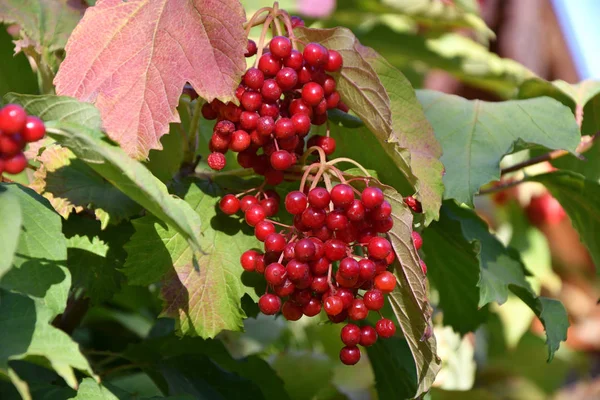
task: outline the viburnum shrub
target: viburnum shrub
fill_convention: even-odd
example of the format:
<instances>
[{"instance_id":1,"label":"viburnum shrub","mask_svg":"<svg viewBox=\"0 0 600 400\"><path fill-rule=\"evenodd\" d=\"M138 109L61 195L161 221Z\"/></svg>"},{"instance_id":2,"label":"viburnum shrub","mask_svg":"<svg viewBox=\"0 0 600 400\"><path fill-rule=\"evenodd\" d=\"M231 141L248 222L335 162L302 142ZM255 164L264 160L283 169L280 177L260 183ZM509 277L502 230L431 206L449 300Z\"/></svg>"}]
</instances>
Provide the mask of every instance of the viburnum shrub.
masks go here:
<instances>
[{"instance_id":1,"label":"viburnum shrub","mask_svg":"<svg viewBox=\"0 0 600 400\"><path fill-rule=\"evenodd\" d=\"M476 398L501 385L479 377L514 376L501 368L519 362L510 346L553 357L566 336L569 321L551 265L593 294L592 264L600 263L600 189L596 115L600 115L599 83L546 82L512 60L501 59L483 48L491 33L473 7L457 2L377 2L314 2L296 9L313 13L311 19L292 16L277 3L253 10L257 1L155 0L38 1L2 0L0 8L0 91L0 224L0 398L170 398L183 395L214 399L244 398L262 400L361 398L376 391L379 399L421 398L437 384L433 398L456 392ZM428 81L428 71L442 67L499 101L487 102L413 87ZM582 310L594 310L596 297L571 320L585 325ZM590 349L589 335L580 335L572 342ZM387 29L399 18L409 29ZM435 379L454 375L459 367L461 380ZM532 311L513 308L519 299ZM534 336L546 331L546 343Z\"/></svg>"}]
</instances>

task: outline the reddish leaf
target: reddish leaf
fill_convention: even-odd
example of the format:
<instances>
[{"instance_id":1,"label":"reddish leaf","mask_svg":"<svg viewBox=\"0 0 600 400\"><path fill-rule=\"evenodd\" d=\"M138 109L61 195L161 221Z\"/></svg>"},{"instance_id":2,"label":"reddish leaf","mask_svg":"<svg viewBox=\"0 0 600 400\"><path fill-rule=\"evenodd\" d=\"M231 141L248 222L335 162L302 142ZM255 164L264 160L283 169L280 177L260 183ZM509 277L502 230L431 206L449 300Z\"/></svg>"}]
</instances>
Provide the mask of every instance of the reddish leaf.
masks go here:
<instances>
[{"instance_id":1,"label":"reddish leaf","mask_svg":"<svg viewBox=\"0 0 600 400\"><path fill-rule=\"evenodd\" d=\"M185 83L189 82L200 96L210 101L215 98L225 101L233 99L234 90L246 66L244 56L246 41L243 26L246 14L238 0L132 0L125 2L121 0L100 0L88 10L66 45L67 55L55 80L57 93L72 96L84 101L93 102L101 112L103 123L109 137L118 142L127 153L137 158L146 158L151 149L161 149L160 137L168 132L168 123L180 121L176 106Z\"/></svg>"}]
</instances>

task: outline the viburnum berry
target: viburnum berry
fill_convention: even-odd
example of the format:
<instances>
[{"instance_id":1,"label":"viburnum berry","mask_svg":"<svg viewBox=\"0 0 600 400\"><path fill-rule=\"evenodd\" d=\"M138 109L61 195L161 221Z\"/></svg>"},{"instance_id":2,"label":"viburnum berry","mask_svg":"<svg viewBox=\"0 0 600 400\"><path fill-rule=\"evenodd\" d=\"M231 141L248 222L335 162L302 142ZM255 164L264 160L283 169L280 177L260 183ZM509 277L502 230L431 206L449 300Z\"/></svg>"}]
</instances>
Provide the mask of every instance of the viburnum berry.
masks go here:
<instances>
[{"instance_id":1,"label":"viburnum berry","mask_svg":"<svg viewBox=\"0 0 600 400\"><path fill-rule=\"evenodd\" d=\"M387 338L391 337L395 334L396 330L395 324L390 319L382 318L376 324L375 328L377 333L379 337Z\"/></svg>"},{"instance_id":2,"label":"viburnum berry","mask_svg":"<svg viewBox=\"0 0 600 400\"><path fill-rule=\"evenodd\" d=\"M295 256L298 260L305 261L309 261L315 256L316 252L316 247L313 241L309 239L301 239L296 243L295 248Z\"/></svg>"},{"instance_id":3,"label":"viburnum berry","mask_svg":"<svg viewBox=\"0 0 600 400\"><path fill-rule=\"evenodd\" d=\"M311 66L318 67L322 67L326 65L329 59L329 53L327 49L323 46L317 43L309 43L305 48L303 52L303 57L306 63Z\"/></svg>"},{"instance_id":4,"label":"viburnum berry","mask_svg":"<svg viewBox=\"0 0 600 400\"><path fill-rule=\"evenodd\" d=\"M374 187L366 187L362 192L361 196L361 200L363 204L366 208L371 209L381 206L384 200L384 196L382 191L378 188Z\"/></svg>"},{"instance_id":5,"label":"viburnum berry","mask_svg":"<svg viewBox=\"0 0 600 400\"><path fill-rule=\"evenodd\" d=\"M422 247L423 243L423 240L421 236L418 232L414 231L412 231L411 234L412 239L415 246L416 250L418 250Z\"/></svg>"},{"instance_id":6,"label":"viburnum berry","mask_svg":"<svg viewBox=\"0 0 600 400\"><path fill-rule=\"evenodd\" d=\"M294 162L294 158L292 156L288 151L284 150L279 150L270 155L270 160L271 164L274 169L279 170L285 170L289 168Z\"/></svg>"},{"instance_id":7,"label":"viburnum berry","mask_svg":"<svg viewBox=\"0 0 600 400\"><path fill-rule=\"evenodd\" d=\"M25 110L20 106L15 104L8 104L0 109L0 131L7 135L11 135L16 134L22 132L25 127L26 122L27 118L27 114Z\"/></svg>"},{"instance_id":8,"label":"viburnum berry","mask_svg":"<svg viewBox=\"0 0 600 400\"><path fill-rule=\"evenodd\" d=\"M379 310L383 307L384 303L384 295L381 291L376 289L373 289L368 291L364 294L363 299L365 305L369 310L373 310L375 311Z\"/></svg>"},{"instance_id":9,"label":"viburnum berry","mask_svg":"<svg viewBox=\"0 0 600 400\"><path fill-rule=\"evenodd\" d=\"M324 66L324 69L329 72L336 72L340 70L342 66L343 62L342 55L341 57L340 53L334 50L329 50L328 53L328 59Z\"/></svg>"},{"instance_id":10,"label":"viburnum berry","mask_svg":"<svg viewBox=\"0 0 600 400\"><path fill-rule=\"evenodd\" d=\"M337 315L342 312L343 308L343 303L342 299L337 296L333 295L335 296L330 296L325 299L323 303L323 307L324 307L326 313L330 315Z\"/></svg>"},{"instance_id":11,"label":"viburnum berry","mask_svg":"<svg viewBox=\"0 0 600 400\"><path fill-rule=\"evenodd\" d=\"M9 174L17 174L21 172L26 168L27 164L27 159L23 153L19 153L4 159L3 171Z\"/></svg>"},{"instance_id":12,"label":"viburnum berry","mask_svg":"<svg viewBox=\"0 0 600 400\"><path fill-rule=\"evenodd\" d=\"M265 294L260 297L258 304L259 308L260 308L261 312L267 315L273 315L280 311L281 305L281 299L277 296L273 294Z\"/></svg>"},{"instance_id":13,"label":"viburnum berry","mask_svg":"<svg viewBox=\"0 0 600 400\"><path fill-rule=\"evenodd\" d=\"M276 82L282 91L288 91L293 89L297 84L298 80L298 76L297 72L293 69L289 67L284 67L277 73L275 78Z\"/></svg>"},{"instance_id":14,"label":"viburnum berry","mask_svg":"<svg viewBox=\"0 0 600 400\"><path fill-rule=\"evenodd\" d=\"M254 56L257 52L257 46L255 42L253 40L249 39L247 45L247 49L245 55L245 57L250 57Z\"/></svg>"},{"instance_id":15,"label":"viburnum berry","mask_svg":"<svg viewBox=\"0 0 600 400\"><path fill-rule=\"evenodd\" d=\"M320 313L322 307L321 303L318 299L314 297L310 299L308 303L303 306L303 313L307 316L311 317L315 316Z\"/></svg>"},{"instance_id":16,"label":"viburnum berry","mask_svg":"<svg viewBox=\"0 0 600 400\"><path fill-rule=\"evenodd\" d=\"M302 100L307 104L311 106L317 106L321 101L324 97L324 92L322 86L317 83L313 82L309 82L304 85L302 89Z\"/></svg>"},{"instance_id":17,"label":"viburnum berry","mask_svg":"<svg viewBox=\"0 0 600 400\"><path fill-rule=\"evenodd\" d=\"M281 58L285 58L290 56L292 49L292 45L290 39L286 37L282 36L274 36L270 42L269 47L270 52L275 56Z\"/></svg>"},{"instance_id":18,"label":"viburnum berry","mask_svg":"<svg viewBox=\"0 0 600 400\"><path fill-rule=\"evenodd\" d=\"M44 122L39 118L35 116L28 116L26 119L25 125L21 132L21 135L24 140L29 143L38 141L44 137L46 132Z\"/></svg>"},{"instance_id":19,"label":"viburnum berry","mask_svg":"<svg viewBox=\"0 0 600 400\"><path fill-rule=\"evenodd\" d=\"M327 189L320 187L315 187L309 191L308 196L308 203L312 206L316 208L324 208L328 207L330 200L330 195Z\"/></svg>"},{"instance_id":20,"label":"viburnum berry","mask_svg":"<svg viewBox=\"0 0 600 400\"><path fill-rule=\"evenodd\" d=\"M279 263L270 263L266 268L264 273L267 283L274 285L282 285L286 278L286 267Z\"/></svg>"},{"instance_id":21,"label":"viburnum berry","mask_svg":"<svg viewBox=\"0 0 600 400\"><path fill-rule=\"evenodd\" d=\"M392 250L391 244L387 239L380 237L373 237L369 242L367 248L368 253L370 257L377 259L385 259Z\"/></svg>"},{"instance_id":22,"label":"viburnum berry","mask_svg":"<svg viewBox=\"0 0 600 400\"><path fill-rule=\"evenodd\" d=\"M275 228L273 224L271 222L267 221L260 221L255 227L255 236L259 241L264 242L265 240L270 234L275 233Z\"/></svg>"},{"instance_id":23,"label":"viburnum berry","mask_svg":"<svg viewBox=\"0 0 600 400\"><path fill-rule=\"evenodd\" d=\"M359 263L351 257L346 257L340 261L338 272L343 278L348 279L355 279L359 276L360 268Z\"/></svg>"},{"instance_id":24,"label":"viburnum berry","mask_svg":"<svg viewBox=\"0 0 600 400\"><path fill-rule=\"evenodd\" d=\"M266 218L266 213L263 207L258 204L254 204L248 208L245 212L245 219L247 224L253 227L257 224L262 221Z\"/></svg>"},{"instance_id":25,"label":"viburnum berry","mask_svg":"<svg viewBox=\"0 0 600 400\"><path fill-rule=\"evenodd\" d=\"M368 309L364 303L364 301L360 299L355 299L349 308L348 313L349 317L354 320L362 320L366 318L368 314L369 310Z\"/></svg>"},{"instance_id":26,"label":"viburnum berry","mask_svg":"<svg viewBox=\"0 0 600 400\"><path fill-rule=\"evenodd\" d=\"M348 365L355 365L359 361L361 356L360 351L357 346L346 346L341 349L340 354L340 359L343 364Z\"/></svg>"},{"instance_id":27,"label":"viburnum berry","mask_svg":"<svg viewBox=\"0 0 600 400\"><path fill-rule=\"evenodd\" d=\"M341 339L343 343L347 346L355 346L360 343L361 333L361 327L351 323L344 326L341 331Z\"/></svg>"},{"instance_id":28,"label":"viburnum berry","mask_svg":"<svg viewBox=\"0 0 600 400\"><path fill-rule=\"evenodd\" d=\"M226 159L224 155L222 153L218 152L212 152L208 157L207 162L210 168L214 169L215 170L221 170L225 167L226 163Z\"/></svg>"},{"instance_id":29,"label":"viburnum berry","mask_svg":"<svg viewBox=\"0 0 600 400\"><path fill-rule=\"evenodd\" d=\"M281 311L283 315L286 320L291 321L296 321L300 319L303 315L302 307L288 300L283 305Z\"/></svg>"},{"instance_id":30,"label":"viburnum berry","mask_svg":"<svg viewBox=\"0 0 600 400\"><path fill-rule=\"evenodd\" d=\"M403 199L403 200L407 206L417 213L422 213L422 208L421 203L412 196L408 196Z\"/></svg>"},{"instance_id":31,"label":"viburnum berry","mask_svg":"<svg viewBox=\"0 0 600 400\"><path fill-rule=\"evenodd\" d=\"M333 261L337 261L341 260L346 256L347 248L346 244L340 240L336 239L331 239L326 241L324 245L325 255L329 260Z\"/></svg>"},{"instance_id":32,"label":"viburnum berry","mask_svg":"<svg viewBox=\"0 0 600 400\"><path fill-rule=\"evenodd\" d=\"M306 195L299 191L292 191L286 196L285 201L285 207L288 212L293 215L301 214L306 208L308 204L308 200Z\"/></svg>"},{"instance_id":33,"label":"viburnum berry","mask_svg":"<svg viewBox=\"0 0 600 400\"><path fill-rule=\"evenodd\" d=\"M374 282L376 288L385 293L389 293L393 291L396 285L396 279L394 275L389 271L385 271L376 276Z\"/></svg>"},{"instance_id":34,"label":"viburnum berry","mask_svg":"<svg viewBox=\"0 0 600 400\"><path fill-rule=\"evenodd\" d=\"M256 264L257 260L260 256L259 253L253 250L246 250L242 255L240 259L241 264L244 270L251 272L255 270L256 268Z\"/></svg>"},{"instance_id":35,"label":"viburnum berry","mask_svg":"<svg viewBox=\"0 0 600 400\"><path fill-rule=\"evenodd\" d=\"M349 185L343 184L338 184L332 188L330 195L331 196L331 200L336 207L344 208L352 203L354 199L354 194L353 190Z\"/></svg>"},{"instance_id":36,"label":"viburnum berry","mask_svg":"<svg viewBox=\"0 0 600 400\"><path fill-rule=\"evenodd\" d=\"M258 199L254 196L250 195L246 195L241 198L240 203L240 207L241 211L245 213L251 206L259 203Z\"/></svg>"},{"instance_id":37,"label":"viburnum berry","mask_svg":"<svg viewBox=\"0 0 600 400\"><path fill-rule=\"evenodd\" d=\"M371 326L367 325L366 325L362 327L361 328L361 335L360 339L359 344L365 347L368 347L376 343L378 337L376 329Z\"/></svg>"},{"instance_id":38,"label":"viburnum berry","mask_svg":"<svg viewBox=\"0 0 600 400\"><path fill-rule=\"evenodd\" d=\"M259 60L258 65L258 69L262 71L265 76L275 76L282 66L281 60L270 53L264 53Z\"/></svg>"},{"instance_id":39,"label":"viburnum berry","mask_svg":"<svg viewBox=\"0 0 600 400\"><path fill-rule=\"evenodd\" d=\"M428 274L427 273L427 267L425 262L421 259L418 261L420 262L420 266L424 275Z\"/></svg>"},{"instance_id":40,"label":"viburnum berry","mask_svg":"<svg viewBox=\"0 0 600 400\"><path fill-rule=\"evenodd\" d=\"M265 209L265 212L267 217L271 217L277 214L279 210L279 202L280 201L275 198L266 198L260 201L260 205Z\"/></svg>"},{"instance_id":41,"label":"viburnum berry","mask_svg":"<svg viewBox=\"0 0 600 400\"><path fill-rule=\"evenodd\" d=\"M240 208L240 202L238 198L231 194L227 194L221 199L219 203L219 207L221 211L228 215L232 215L238 212Z\"/></svg>"}]
</instances>

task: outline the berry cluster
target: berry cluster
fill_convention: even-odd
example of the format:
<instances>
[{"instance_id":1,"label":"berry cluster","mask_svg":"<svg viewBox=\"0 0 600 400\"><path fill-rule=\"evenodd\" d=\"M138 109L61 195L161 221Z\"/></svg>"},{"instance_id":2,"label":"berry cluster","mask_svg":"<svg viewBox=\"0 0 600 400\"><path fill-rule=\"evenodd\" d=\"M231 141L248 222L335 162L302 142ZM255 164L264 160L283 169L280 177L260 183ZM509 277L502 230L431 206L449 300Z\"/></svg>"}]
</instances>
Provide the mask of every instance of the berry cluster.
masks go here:
<instances>
[{"instance_id":1,"label":"berry cluster","mask_svg":"<svg viewBox=\"0 0 600 400\"><path fill-rule=\"evenodd\" d=\"M391 244L384 236L393 226L392 209L379 188L367 187L361 192L346 184L337 184L330 191L322 187L315 187L306 193L292 190L286 197L284 202L286 211L294 216L293 226L285 226L278 232L276 222L267 219L277 209L268 202L278 203L278 195L266 192L263 200L247 194L240 198L229 193L221 199L220 209L229 216L241 210L245 216L245 221L254 228L257 239L264 243L264 253L253 250L245 251L241 257L241 264L244 270L263 274L267 283L267 292L259 300L259 308L264 314L271 315L281 312L287 320L296 321L304 315L311 317L318 315L323 309L332 322L339 323L349 320L358 321L364 320L370 311L378 312L384 305L386 294L394 290L397 279L388 269L396 257ZM378 337L388 338L394 335L396 328L392 320L381 317L375 326L348 324L342 329L341 338L345 345L340 352L340 360L347 365L356 364L360 358L360 351L356 345L369 346L375 343ZM422 244L422 238L414 231L413 238L417 250Z\"/></svg>"},{"instance_id":2,"label":"berry cluster","mask_svg":"<svg viewBox=\"0 0 600 400\"><path fill-rule=\"evenodd\" d=\"M9 104L0 109L0 176L5 172L11 174L17 174L23 171L26 167L28 163L23 151L27 143L38 141L45 136L45 126L42 120L34 116L28 116L26 112L21 106L13 104Z\"/></svg>"},{"instance_id":3,"label":"berry cluster","mask_svg":"<svg viewBox=\"0 0 600 400\"><path fill-rule=\"evenodd\" d=\"M209 146L211 153L208 158L208 165L215 170L223 169L226 162L224 154L230 150L238 153L237 160L243 168L253 168L257 174L265 176L268 183L277 184L283 181L285 171L295 164L299 156L304 152L305 140L312 125L323 125L327 120L327 110L338 107L348 111L341 102L334 77L327 73L340 71L343 57L336 51L327 49L318 43L308 43L302 52L294 49L291 40L284 36L275 36L268 45L268 51L259 56L256 67L252 67L247 70L236 92L240 105L232 103L225 104L217 100L203 105L202 112L204 118L211 120L217 119ZM327 136L314 136L308 141L309 146L320 146L328 156L335 150L335 140ZM250 39L246 56L254 56L257 52L257 45Z\"/></svg>"}]
</instances>

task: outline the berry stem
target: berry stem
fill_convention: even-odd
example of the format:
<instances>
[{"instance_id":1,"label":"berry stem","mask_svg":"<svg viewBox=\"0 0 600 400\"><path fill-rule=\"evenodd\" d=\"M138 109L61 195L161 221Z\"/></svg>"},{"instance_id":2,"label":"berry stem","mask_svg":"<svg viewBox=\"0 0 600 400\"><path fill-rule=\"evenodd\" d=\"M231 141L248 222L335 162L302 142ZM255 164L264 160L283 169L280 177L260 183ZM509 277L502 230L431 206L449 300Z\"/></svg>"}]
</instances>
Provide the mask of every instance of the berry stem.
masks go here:
<instances>
[{"instance_id":1,"label":"berry stem","mask_svg":"<svg viewBox=\"0 0 600 400\"><path fill-rule=\"evenodd\" d=\"M251 29L252 27L257 26L263 23L267 18L272 9L271 7L264 7L255 12L255 13L248 22L244 24L244 28L246 29L246 36L248 37Z\"/></svg>"},{"instance_id":2,"label":"berry stem","mask_svg":"<svg viewBox=\"0 0 600 400\"><path fill-rule=\"evenodd\" d=\"M499 192L521 184L525 182L525 179L521 179L521 180L506 182L487 189L481 190L480 192L475 194L476 196L480 196Z\"/></svg>"},{"instance_id":3,"label":"berry stem","mask_svg":"<svg viewBox=\"0 0 600 400\"><path fill-rule=\"evenodd\" d=\"M300 182L300 186L299 190L304 192L304 188L309 175L312 170L316 168L320 168L321 164L319 163L313 163L306 169L302 177Z\"/></svg>"},{"instance_id":4,"label":"berry stem","mask_svg":"<svg viewBox=\"0 0 600 400\"><path fill-rule=\"evenodd\" d=\"M288 34L289 37L292 43L292 48L297 51L297 41L298 41L293 32L293 29L290 16L289 15L286 10L279 10L279 15L282 19L287 30Z\"/></svg>"},{"instance_id":5,"label":"berry stem","mask_svg":"<svg viewBox=\"0 0 600 400\"><path fill-rule=\"evenodd\" d=\"M279 222L269 219L266 220L276 225L280 226L290 229L292 228L292 226Z\"/></svg>"},{"instance_id":6,"label":"berry stem","mask_svg":"<svg viewBox=\"0 0 600 400\"><path fill-rule=\"evenodd\" d=\"M198 131L201 113L201 109L204 102L202 100L198 99L195 104L190 124L189 131L187 137L185 153L184 158L184 163L193 163L197 147L198 137L197 133Z\"/></svg>"},{"instance_id":7,"label":"berry stem","mask_svg":"<svg viewBox=\"0 0 600 400\"><path fill-rule=\"evenodd\" d=\"M325 171L327 170L328 165L323 163L322 162L319 166L319 168L310 187L311 190L315 188L318 184Z\"/></svg>"},{"instance_id":8,"label":"berry stem","mask_svg":"<svg viewBox=\"0 0 600 400\"><path fill-rule=\"evenodd\" d=\"M240 168L232 170L219 172L220 171L211 172L207 172L195 173L194 176L199 178L211 180L216 177L227 176L235 176L244 177L254 175L254 171L251 169Z\"/></svg>"},{"instance_id":9,"label":"berry stem","mask_svg":"<svg viewBox=\"0 0 600 400\"><path fill-rule=\"evenodd\" d=\"M333 166L334 165L341 162L347 162L352 164L359 168L367 177L372 177L369 173L362 165L355 161L349 158L344 157L340 157L335 159L328 162L327 161L327 165Z\"/></svg>"},{"instance_id":10,"label":"berry stem","mask_svg":"<svg viewBox=\"0 0 600 400\"><path fill-rule=\"evenodd\" d=\"M261 58L265 44L265 41L269 27L273 21L274 19L273 15L269 14L266 19L263 26L259 40L257 45L258 49L257 53L256 60L257 61Z\"/></svg>"},{"instance_id":11,"label":"berry stem","mask_svg":"<svg viewBox=\"0 0 600 400\"><path fill-rule=\"evenodd\" d=\"M16 183L10 179L3 176L0 176L0 180L1 182L10 183Z\"/></svg>"},{"instance_id":12,"label":"berry stem","mask_svg":"<svg viewBox=\"0 0 600 400\"><path fill-rule=\"evenodd\" d=\"M304 153L299 161L299 164L304 165L308 156L314 152L318 152L319 154L320 163L326 163L326 156L322 148L317 146L313 146L313 147L308 148Z\"/></svg>"}]
</instances>

